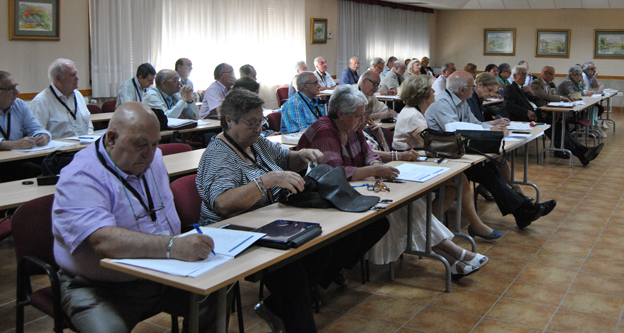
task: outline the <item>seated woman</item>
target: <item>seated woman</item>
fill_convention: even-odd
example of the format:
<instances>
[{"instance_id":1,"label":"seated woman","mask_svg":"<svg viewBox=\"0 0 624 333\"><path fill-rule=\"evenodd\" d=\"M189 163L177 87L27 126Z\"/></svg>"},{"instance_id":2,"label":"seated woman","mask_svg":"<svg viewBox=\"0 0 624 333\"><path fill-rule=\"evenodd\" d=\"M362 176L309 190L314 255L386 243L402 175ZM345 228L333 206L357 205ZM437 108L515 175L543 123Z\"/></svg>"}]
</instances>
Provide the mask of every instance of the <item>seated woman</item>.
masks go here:
<instances>
[{"instance_id":1,"label":"seated woman","mask_svg":"<svg viewBox=\"0 0 624 333\"><path fill-rule=\"evenodd\" d=\"M463 71L465 71L469 73L473 76L473 79L476 78L477 74L477 67L476 65L472 63L468 63L463 69Z\"/></svg>"},{"instance_id":2,"label":"seated woman","mask_svg":"<svg viewBox=\"0 0 624 333\"><path fill-rule=\"evenodd\" d=\"M364 124L365 107L367 103L365 95L352 86L341 86L335 90L330 100L330 108L327 116L320 118L306 130L299 141L298 148L318 148L325 154L324 162L332 166L340 166L344 168L349 180L359 180L370 177L389 179L397 178L399 172L396 168L383 164L379 157L370 149L360 127ZM487 257L463 250L451 241L453 234L434 218L432 236L433 250L447 259L451 265L453 276L459 278L473 273L488 262ZM406 213L401 214L391 213L389 217L393 231L389 232L375 247L383 247L382 251L370 251L381 255L371 259L376 263L384 263L395 261L405 249L406 242L401 242L393 235L404 234L403 238L407 238ZM425 208L423 200L417 200L412 204L419 212L414 227L414 234L409 236L417 249L424 250L424 216ZM418 157L414 152L410 152L411 157ZM407 207L399 211L407 212Z\"/></svg>"},{"instance_id":3,"label":"seated woman","mask_svg":"<svg viewBox=\"0 0 624 333\"><path fill-rule=\"evenodd\" d=\"M404 77L406 80L409 76L413 75L420 74L422 66L421 62L417 59L413 59L408 66L408 68Z\"/></svg>"},{"instance_id":4,"label":"seated woman","mask_svg":"<svg viewBox=\"0 0 624 333\"><path fill-rule=\"evenodd\" d=\"M221 124L224 130L212 140L202 156L197 173L197 187L202 200L200 224L205 225L247 212L273 203L283 188L295 193L304 189L304 179L294 171L304 170L309 162L321 163L324 154L314 148L293 152L272 143L260 135L263 122L263 100L252 92L242 89L234 89L225 98L221 106ZM327 250L321 249L264 276L264 283L272 294L256 306L256 312L267 321L275 332L285 328L289 332L316 332L310 295L311 287L325 270L329 255ZM283 320L283 327L275 315Z\"/></svg>"},{"instance_id":5,"label":"seated woman","mask_svg":"<svg viewBox=\"0 0 624 333\"><path fill-rule=\"evenodd\" d=\"M404 81L401 88L402 90L401 97L406 105L405 111L400 114L396 125L393 146L393 148L400 150L405 149L406 144L416 147L422 147L424 144L419 134L428 127L424 115L429 106L435 101L435 92L432 87L433 82L431 77L426 75L421 75ZM487 239L496 239L502 237L502 232L493 229L482 222L477 213L474 206L474 193L466 177L464 175L462 187L462 210L469 220L468 232L472 237L477 236ZM493 78L489 73L488 75Z\"/></svg>"},{"instance_id":6,"label":"seated woman","mask_svg":"<svg viewBox=\"0 0 624 333\"><path fill-rule=\"evenodd\" d=\"M433 77L435 76L431 67L429 67L430 62L430 58L429 58L426 56L425 56L421 58L421 66L422 64L421 70L421 74L425 74L429 75Z\"/></svg>"}]
</instances>

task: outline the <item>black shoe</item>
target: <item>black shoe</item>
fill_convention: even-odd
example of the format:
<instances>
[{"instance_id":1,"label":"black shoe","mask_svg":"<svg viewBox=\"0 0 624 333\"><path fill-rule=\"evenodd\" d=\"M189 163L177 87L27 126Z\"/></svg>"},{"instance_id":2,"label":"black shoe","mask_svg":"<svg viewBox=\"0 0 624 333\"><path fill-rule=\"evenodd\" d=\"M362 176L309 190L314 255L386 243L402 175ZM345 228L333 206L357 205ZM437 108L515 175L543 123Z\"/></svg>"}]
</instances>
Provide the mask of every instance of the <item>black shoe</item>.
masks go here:
<instances>
[{"instance_id":1,"label":"black shoe","mask_svg":"<svg viewBox=\"0 0 624 333\"><path fill-rule=\"evenodd\" d=\"M604 146L604 143L600 143L598 146L591 148L589 148L585 155L587 158L590 161L595 159L601 151Z\"/></svg>"},{"instance_id":2,"label":"black shoe","mask_svg":"<svg viewBox=\"0 0 624 333\"><path fill-rule=\"evenodd\" d=\"M477 186L475 190L477 194L482 196L486 201L493 201L495 200L493 196L485 191L483 187L480 185L478 186Z\"/></svg>"},{"instance_id":3,"label":"black shoe","mask_svg":"<svg viewBox=\"0 0 624 333\"><path fill-rule=\"evenodd\" d=\"M516 223L519 229L523 229L530 225L534 221L538 219L542 216L546 216L555 208L556 204L556 200L552 200L543 203L535 204L525 202L521 207L516 210L513 214L516 220Z\"/></svg>"},{"instance_id":4,"label":"black shoe","mask_svg":"<svg viewBox=\"0 0 624 333\"><path fill-rule=\"evenodd\" d=\"M273 313L270 310L263 301L259 302L254 308L254 310L258 316L262 318L267 323L271 330L275 333L286 333L284 326L283 321Z\"/></svg>"},{"instance_id":5,"label":"black shoe","mask_svg":"<svg viewBox=\"0 0 624 333\"><path fill-rule=\"evenodd\" d=\"M342 271L335 276L333 282L342 287L346 287L348 285L348 281L344 275Z\"/></svg>"},{"instance_id":6,"label":"black shoe","mask_svg":"<svg viewBox=\"0 0 624 333\"><path fill-rule=\"evenodd\" d=\"M566 152L559 151L555 151L554 154L555 157L563 159L570 159L570 154L569 154Z\"/></svg>"}]
</instances>

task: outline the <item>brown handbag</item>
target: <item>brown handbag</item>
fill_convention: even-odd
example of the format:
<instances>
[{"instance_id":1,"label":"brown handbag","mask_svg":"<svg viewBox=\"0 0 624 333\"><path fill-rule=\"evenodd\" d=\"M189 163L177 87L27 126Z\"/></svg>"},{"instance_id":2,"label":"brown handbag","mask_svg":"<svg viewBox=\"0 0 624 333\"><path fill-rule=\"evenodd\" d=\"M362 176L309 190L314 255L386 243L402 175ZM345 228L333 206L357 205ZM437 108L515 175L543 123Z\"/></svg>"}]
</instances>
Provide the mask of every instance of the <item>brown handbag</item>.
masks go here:
<instances>
[{"instance_id":1,"label":"brown handbag","mask_svg":"<svg viewBox=\"0 0 624 333\"><path fill-rule=\"evenodd\" d=\"M428 157L446 158L453 159L461 158L465 153L465 148L466 138L460 134L455 132L445 132L429 129L425 129L419 134L423 138L424 148Z\"/></svg>"}]
</instances>

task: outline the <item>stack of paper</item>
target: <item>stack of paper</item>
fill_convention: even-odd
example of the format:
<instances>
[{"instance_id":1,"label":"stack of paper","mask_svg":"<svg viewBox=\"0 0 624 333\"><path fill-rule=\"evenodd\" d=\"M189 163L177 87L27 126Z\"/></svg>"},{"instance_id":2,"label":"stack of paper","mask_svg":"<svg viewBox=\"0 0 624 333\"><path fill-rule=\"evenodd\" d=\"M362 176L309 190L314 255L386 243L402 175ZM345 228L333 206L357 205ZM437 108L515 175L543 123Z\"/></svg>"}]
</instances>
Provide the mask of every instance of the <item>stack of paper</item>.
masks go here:
<instances>
[{"instance_id":1,"label":"stack of paper","mask_svg":"<svg viewBox=\"0 0 624 333\"><path fill-rule=\"evenodd\" d=\"M531 128L530 123L518 122L512 121L514 122L510 122L509 127L508 125L507 129L510 130L531 131Z\"/></svg>"},{"instance_id":2,"label":"stack of paper","mask_svg":"<svg viewBox=\"0 0 624 333\"><path fill-rule=\"evenodd\" d=\"M399 96L395 95L380 95L376 97L378 98L391 99L398 100L400 99Z\"/></svg>"},{"instance_id":3,"label":"stack of paper","mask_svg":"<svg viewBox=\"0 0 624 333\"><path fill-rule=\"evenodd\" d=\"M168 128L174 129L179 128L186 126L190 124L197 123L197 121L195 120L184 119L174 118L168 118L167 124Z\"/></svg>"},{"instance_id":4,"label":"stack of paper","mask_svg":"<svg viewBox=\"0 0 624 333\"><path fill-rule=\"evenodd\" d=\"M329 95L333 94L334 90L323 90L318 93L322 95L325 94L331 94Z\"/></svg>"},{"instance_id":5,"label":"stack of paper","mask_svg":"<svg viewBox=\"0 0 624 333\"><path fill-rule=\"evenodd\" d=\"M401 172L397 178L398 179L408 181L421 182L425 182L451 169L450 168L442 167L425 166L411 163L405 163L398 166L397 169Z\"/></svg>"},{"instance_id":6,"label":"stack of paper","mask_svg":"<svg viewBox=\"0 0 624 333\"><path fill-rule=\"evenodd\" d=\"M45 146L36 146L32 148L28 149L14 149L11 151L24 152L34 152L38 151L52 149L67 146L75 145L77 143L71 143L53 140L52 140Z\"/></svg>"},{"instance_id":7,"label":"stack of paper","mask_svg":"<svg viewBox=\"0 0 624 333\"><path fill-rule=\"evenodd\" d=\"M446 132L454 132L458 130L472 130L483 131L488 130L490 129L486 129L482 126L483 125L464 122L453 122L445 124L445 128Z\"/></svg>"},{"instance_id":8,"label":"stack of paper","mask_svg":"<svg viewBox=\"0 0 624 333\"><path fill-rule=\"evenodd\" d=\"M283 134L281 137L281 142L285 144L297 145L303 133L292 133L290 134Z\"/></svg>"},{"instance_id":9,"label":"stack of paper","mask_svg":"<svg viewBox=\"0 0 624 333\"><path fill-rule=\"evenodd\" d=\"M549 102L547 106L554 107L559 107L570 108L574 106L575 105L571 102Z\"/></svg>"},{"instance_id":10,"label":"stack of paper","mask_svg":"<svg viewBox=\"0 0 624 333\"><path fill-rule=\"evenodd\" d=\"M80 136L64 138L68 140L73 140L78 141L82 144L89 144L94 142L102 136L100 135L84 135Z\"/></svg>"},{"instance_id":11,"label":"stack of paper","mask_svg":"<svg viewBox=\"0 0 624 333\"><path fill-rule=\"evenodd\" d=\"M599 98L603 96L602 94L594 94L590 97L595 98Z\"/></svg>"}]
</instances>

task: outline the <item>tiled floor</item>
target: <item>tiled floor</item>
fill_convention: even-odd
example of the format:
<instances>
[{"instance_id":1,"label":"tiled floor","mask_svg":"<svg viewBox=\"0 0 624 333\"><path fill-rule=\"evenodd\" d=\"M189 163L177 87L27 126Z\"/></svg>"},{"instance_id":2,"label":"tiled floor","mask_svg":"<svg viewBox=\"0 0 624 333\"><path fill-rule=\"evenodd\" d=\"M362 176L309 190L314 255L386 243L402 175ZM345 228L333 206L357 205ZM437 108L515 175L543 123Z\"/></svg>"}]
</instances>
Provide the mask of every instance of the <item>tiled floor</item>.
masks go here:
<instances>
[{"instance_id":1,"label":"tiled floor","mask_svg":"<svg viewBox=\"0 0 624 333\"><path fill-rule=\"evenodd\" d=\"M479 251L490 257L490 263L479 272L454 283L452 293L444 293L444 273L442 264L430 259L421 260L409 254L395 264L395 281L389 281L387 266L371 266L371 282L361 285L358 281L359 267L347 274L350 280L348 288L333 287L322 292L322 308L315 318L320 331L327 332L593 332L624 332L623 314L624 302L624 157L624 138L611 133L599 158L585 168L575 159L573 168L568 168L567 161L548 157L544 166L535 165L535 144L531 145L530 179L541 188L542 200L557 199L557 208L548 216L539 220L523 231L518 230L511 217L502 217L495 205L480 199L478 203L479 212L486 223L503 232L504 236L496 242L477 241ZM14 330L15 265L12 238L0 243L0 332ZM246 332L269 332L268 328L253 312L252 307L258 300L258 286L244 281L242 288ZM52 321L34 309L27 312L27 332L51 331ZM169 317L161 314L139 325L134 332L166 332L170 329ZM624 124L624 114L616 114L614 118ZM232 317L232 332L237 331L236 320ZM523 170L520 166L516 172L520 177Z\"/></svg>"}]
</instances>

